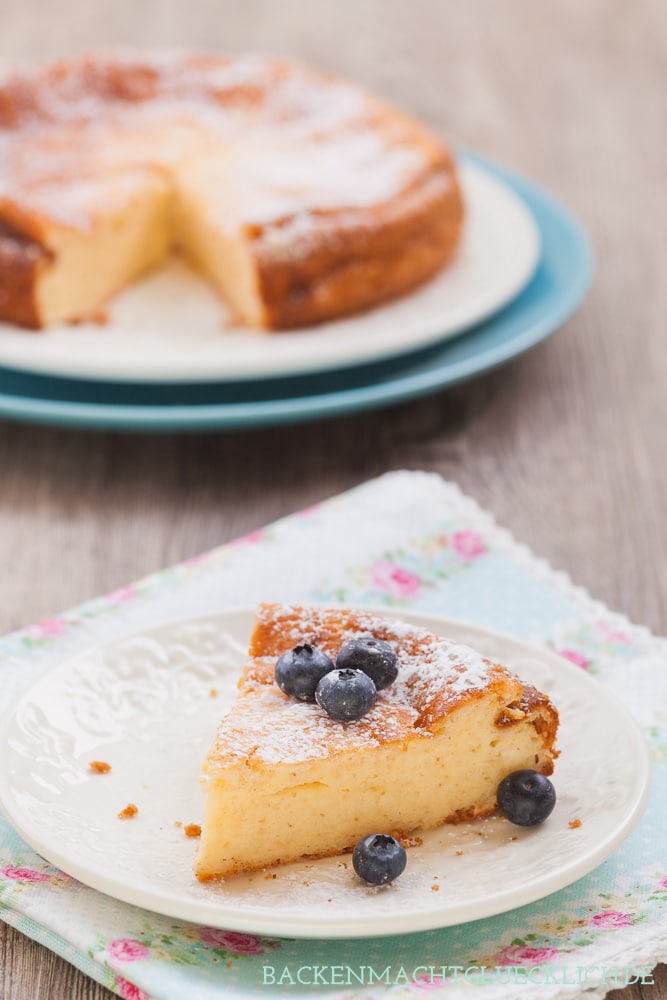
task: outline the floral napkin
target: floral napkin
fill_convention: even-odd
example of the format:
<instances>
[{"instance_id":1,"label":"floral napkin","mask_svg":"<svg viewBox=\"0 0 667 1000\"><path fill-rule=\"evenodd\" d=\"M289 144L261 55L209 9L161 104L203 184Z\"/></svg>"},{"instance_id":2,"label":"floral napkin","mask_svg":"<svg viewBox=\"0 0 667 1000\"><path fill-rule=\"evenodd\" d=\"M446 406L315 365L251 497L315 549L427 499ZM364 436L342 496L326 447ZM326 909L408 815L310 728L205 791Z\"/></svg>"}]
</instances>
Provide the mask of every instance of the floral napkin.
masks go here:
<instances>
[{"instance_id":1,"label":"floral napkin","mask_svg":"<svg viewBox=\"0 0 667 1000\"><path fill-rule=\"evenodd\" d=\"M540 901L493 918L429 932L375 939L306 941L278 939L184 923L123 904L82 885L42 860L0 817L0 914L6 921L53 950L127 1000L201 1000L294 994L344 1000L476 992L482 998L600 996L631 981L650 982L652 967L667 956L667 642L613 614L514 541L454 485L426 473L395 472L190 561L155 575L0 641L0 708L7 708L23 689L62 659L93 644L177 618L265 600L330 601L436 612L504 632L554 650L616 691L642 725L652 747L655 762L652 798L640 825L612 858L571 886Z\"/></svg>"}]
</instances>

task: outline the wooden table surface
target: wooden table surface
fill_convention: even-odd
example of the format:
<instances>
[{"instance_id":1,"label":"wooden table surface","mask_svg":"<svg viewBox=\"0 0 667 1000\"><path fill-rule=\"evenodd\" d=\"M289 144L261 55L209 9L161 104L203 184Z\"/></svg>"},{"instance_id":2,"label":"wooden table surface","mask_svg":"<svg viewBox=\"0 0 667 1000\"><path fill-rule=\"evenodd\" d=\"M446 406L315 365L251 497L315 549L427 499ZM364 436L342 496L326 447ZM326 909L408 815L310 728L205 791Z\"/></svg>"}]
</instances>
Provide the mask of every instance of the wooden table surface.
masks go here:
<instances>
[{"instance_id":1,"label":"wooden table surface","mask_svg":"<svg viewBox=\"0 0 667 1000\"><path fill-rule=\"evenodd\" d=\"M59 54L109 44L197 46L229 51L258 50L297 55L372 86L423 118L445 137L532 176L568 204L589 231L597 258L596 280L584 306L555 336L513 364L453 391L381 412L308 426L189 436L74 432L0 423L0 633L33 622L394 468L432 469L457 482L532 548L610 605L663 634L667 633L667 434L666 127L667 6L660 0L475 1L457 4L436 0L181 0L97 0L1 0L0 58ZM0 923L0 996L6 1000L101 1000L112 995L43 948ZM653 987L629 987L623 1000L667 998L667 974L660 968Z\"/></svg>"}]
</instances>

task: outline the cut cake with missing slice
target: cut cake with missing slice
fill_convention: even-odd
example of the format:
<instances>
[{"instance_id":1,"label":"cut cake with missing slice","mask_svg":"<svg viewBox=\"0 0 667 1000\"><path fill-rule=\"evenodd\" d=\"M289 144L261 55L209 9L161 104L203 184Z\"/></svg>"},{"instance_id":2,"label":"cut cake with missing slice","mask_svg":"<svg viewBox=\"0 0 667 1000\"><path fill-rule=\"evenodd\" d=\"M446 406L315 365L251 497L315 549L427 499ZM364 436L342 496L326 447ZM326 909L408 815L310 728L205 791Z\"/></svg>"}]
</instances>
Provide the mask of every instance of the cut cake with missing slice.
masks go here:
<instances>
[{"instance_id":1,"label":"cut cake with missing slice","mask_svg":"<svg viewBox=\"0 0 667 1000\"><path fill-rule=\"evenodd\" d=\"M204 880L310 857L333 856L351 848L360 837L377 832L409 833L485 816L496 809L496 789L501 780L515 769L530 768L549 775L553 770L558 714L548 697L466 646L434 635L419 627L352 610L312 608L266 604L259 607L249 649L249 659L240 677L237 701L221 723L202 770L206 804L195 873ZM309 642L334 658L343 643L358 636L371 636L389 642L398 654L399 672L395 683L379 692L374 708L360 720L343 724L328 717L318 705L287 698L273 680L276 658L302 641Z\"/></svg>"},{"instance_id":2,"label":"cut cake with missing slice","mask_svg":"<svg viewBox=\"0 0 667 1000\"><path fill-rule=\"evenodd\" d=\"M308 326L352 314L406 294L436 275L452 258L461 238L464 210L457 168L447 147L417 121L360 88L296 62L251 55L222 56L193 53L108 53L62 59L22 70L0 69L0 320L35 328L84 319L145 271L160 264L173 252L183 253L246 325L271 330Z\"/></svg>"}]
</instances>

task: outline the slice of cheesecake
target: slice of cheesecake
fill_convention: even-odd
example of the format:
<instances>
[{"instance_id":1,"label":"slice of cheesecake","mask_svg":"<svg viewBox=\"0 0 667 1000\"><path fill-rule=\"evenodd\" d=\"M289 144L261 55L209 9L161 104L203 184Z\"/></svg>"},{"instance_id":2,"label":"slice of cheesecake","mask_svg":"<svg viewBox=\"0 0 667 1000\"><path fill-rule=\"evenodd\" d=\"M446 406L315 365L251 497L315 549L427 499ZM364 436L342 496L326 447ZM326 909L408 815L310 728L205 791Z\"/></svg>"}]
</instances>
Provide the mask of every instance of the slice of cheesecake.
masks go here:
<instances>
[{"instance_id":1,"label":"slice of cheesecake","mask_svg":"<svg viewBox=\"0 0 667 1000\"><path fill-rule=\"evenodd\" d=\"M558 714L548 697L469 648L414 626L350 610L263 605L258 609L247 662L240 679L237 701L221 723L203 768L206 807L195 871L202 880L311 857L335 855L351 848L360 837L377 832L407 833L488 815L495 810L498 783L513 770L528 767L549 775L553 770ZM274 681L275 659L298 643L308 641L334 658L343 643L354 637L370 635L391 643L398 655L399 673L395 683L380 692L372 711L356 722L340 723L327 716L318 705L297 701L284 695Z\"/></svg>"},{"instance_id":2,"label":"slice of cheesecake","mask_svg":"<svg viewBox=\"0 0 667 1000\"><path fill-rule=\"evenodd\" d=\"M163 262L172 247L172 230L169 186L159 171L148 169L130 169L98 176L94 174L77 178L71 182L45 183L31 193L29 205L20 200L3 200L0 192L0 316L4 303L14 303L13 320L29 326L46 326L75 318L86 319L111 297L140 275ZM57 209L61 199L67 201L69 217Z\"/></svg>"}]
</instances>

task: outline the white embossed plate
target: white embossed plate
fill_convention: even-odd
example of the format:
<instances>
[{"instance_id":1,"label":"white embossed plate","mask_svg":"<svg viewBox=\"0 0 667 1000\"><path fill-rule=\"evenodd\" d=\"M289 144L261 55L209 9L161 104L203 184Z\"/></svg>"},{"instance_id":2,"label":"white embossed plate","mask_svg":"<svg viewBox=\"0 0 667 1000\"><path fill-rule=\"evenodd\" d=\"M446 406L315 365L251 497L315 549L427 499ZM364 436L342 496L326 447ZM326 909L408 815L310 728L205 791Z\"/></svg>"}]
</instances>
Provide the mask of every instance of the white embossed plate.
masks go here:
<instances>
[{"instance_id":1,"label":"white embossed plate","mask_svg":"<svg viewBox=\"0 0 667 1000\"><path fill-rule=\"evenodd\" d=\"M581 877L609 856L636 824L648 795L649 757L641 731L620 702L603 687L566 660L496 633L432 616L401 612L401 618L468 643L547 692L561 712L560 755L554 777L558 795L557 807L544 825L526 831L495 818L425 833L422 846L410 848L407 870L392 886L376 889L361 884L351 869L350 856L298 863L213 884L199 884L191 871L197 841L187 839L180 825L201 821L200 766L222 712L232 701L252 622L251 610L237 610L172 624L103 645L68 660L37 681L5 719L0 730L0 804L24 839L48 860L89 885L118 899L182 919L258 933L307 937L373 936L434 928L489 916L541 898ZM94 759L111 763L110 774L92 775L87 764ZM116 815L130 801L140 808L133 820L121 821Z\"/></svg>"},{"instance_id":2,"label":"white embossed plate","mask_svg":"<svg viewBox=\"0 0 667 1000\"><path fill-rule=\"evenodd\" d=\"M429 283L394 302L351 317L305 329L277 334L235 327L223 303L207 284L176 259L129 287L109 304L107 324L61 325L36 334L0 322L0 365L36 374L126 382L192 383L279 377L327 371L390 358L435 344L483 321L512 300L531 278L540 257L540 236L534 217L523 199L489 170L463 159L461 177L466 203L466 221L462 243L453 262Z\"/></svg>"}]
</instances>

